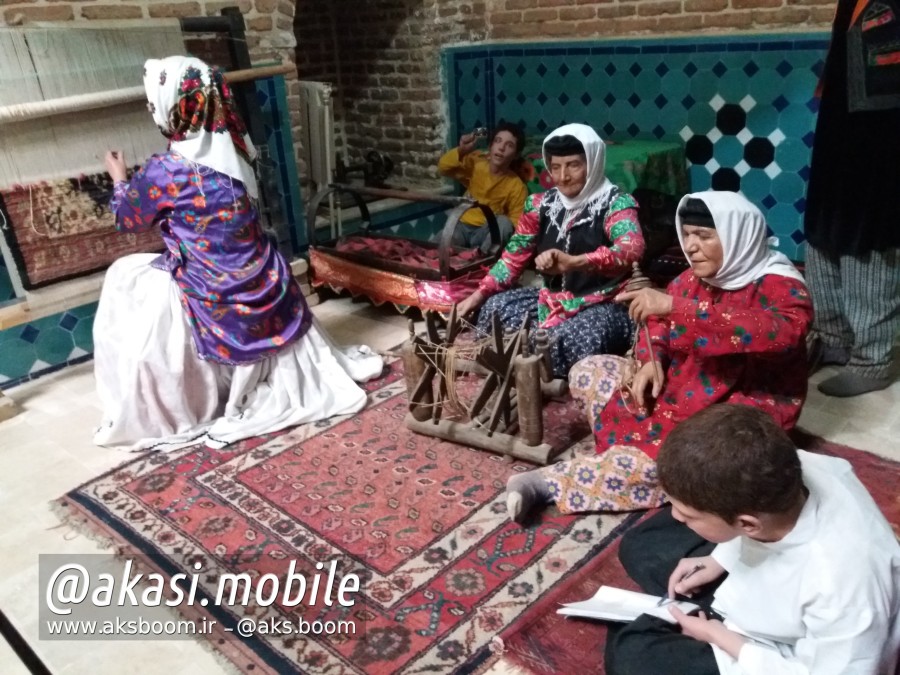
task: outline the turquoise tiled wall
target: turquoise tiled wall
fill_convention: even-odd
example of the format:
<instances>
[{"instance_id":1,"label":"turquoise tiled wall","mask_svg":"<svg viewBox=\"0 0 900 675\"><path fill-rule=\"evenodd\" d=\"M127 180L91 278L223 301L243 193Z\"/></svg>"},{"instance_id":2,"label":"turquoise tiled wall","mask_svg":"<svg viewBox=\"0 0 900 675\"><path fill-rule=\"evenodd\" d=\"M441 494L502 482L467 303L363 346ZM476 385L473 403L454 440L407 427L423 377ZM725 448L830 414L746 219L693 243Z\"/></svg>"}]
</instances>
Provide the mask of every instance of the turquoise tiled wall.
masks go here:
<instances>
[{"instance_id":1,"label":"turquoise tiled wall","mask_svg":"<svg viewBox=\"0 0 900 675\"><path fill-rule=\"evenodd\" d=\"M91 358L93 350L92 328L97 306L95 302L9 329L0 331L0 388L6 388L27 380Z\"/></svg>"},{"instance_id":2,"label":"turquoise tiled wall","mask_svg":"<svg viewBox=\"0 0 900 675\"><path fill-rule=\"evenodd\" d=\"M619 40L563 43L503 44L445 48L443 55L444 83L450 114L449 143L454 143L462 131L507 120L521 123L527 134L541 136L566 122L590 123L604 138L621 139L637 138L680 139L686 143L692 190L717 189L739 190L763 209L781 250L796 260L802 259L802 220L817 104L813 94L826 56L827 33Z\"/></svg>"},{"instance_id":3,"label":"turquoise tiled wall","mask_svg":"<svg viewBox=\"0 0 900 675\"><path fill-rule=\"evenodd\" d=\"M428 240L435 234L442 230L446 222L448 212L442 209L431 213L417 216L395 225L391 226L388 231L399 236L406 238L420 240Z\"/></svg>"},{"instance_id":4,"label":"turquoise tiled wall","mask_svg":"<svg viewBox=\"0 0 900 675\"><path fill-rule=\"evenodd\" d=\"M270 205L273 218L287 224L290 238L290 250L297 253L306 248L306 228L304 222L304 209L301 197L291 130L290 117L288 113L286 84L283 75L257 80L257 99L260 105L267 142L267 147L263 149L259 161L267 163L270 170L267 175L271 175L274 183L274 190L280 196L279 203Z\"/></svg>"},{"instance_id":5,"label":"turquoise tiled wall","mask_svg":"<svg viewBox=\"0 0 900 675\"><path fill-rule=\"evenodd\" d=\"M92 332L97 303L92 303L26 324L0 331L0 388L7 388L27 380L91 358L93 350ZM289 120L287 115L286 90L283 77L278 76L257 81L257 94L262 110L264 126L268 141L264 153L267 161L271 163L281 203L273 205L274 215L286 219L291 239L291 248L298 252L304 244L306 236ZM0 304L15 297L7 269L0 255Z\"/></svg>"}]
</instances>

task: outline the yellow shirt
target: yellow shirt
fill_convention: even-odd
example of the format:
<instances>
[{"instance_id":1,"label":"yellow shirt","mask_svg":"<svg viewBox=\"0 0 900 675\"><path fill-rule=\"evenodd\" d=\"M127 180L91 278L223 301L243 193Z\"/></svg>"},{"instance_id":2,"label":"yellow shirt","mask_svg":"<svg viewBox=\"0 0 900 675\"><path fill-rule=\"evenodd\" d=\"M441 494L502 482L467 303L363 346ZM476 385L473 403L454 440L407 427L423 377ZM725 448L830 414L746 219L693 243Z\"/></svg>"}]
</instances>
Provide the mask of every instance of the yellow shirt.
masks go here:
<instances>
[{"instance_id":1,"label":"yellow shirt","mask_svg":"<svg viewBox=\"0 0 900 675\"><path fill-rule=\"evenodd\" d=\"M526 185L512 170L499 175L491 174L488 160L483 152L477 151L470 152L460 160L458 148L454 148L441 157L438 167L440 173L461 183L467 188L468 195L491 208L496 215L505 215L516 225L522 214L527 196ZM474 226L485 226L485 217L480 209L472 208L465 212L459 221Z\"/></svg>"}]
</instances>

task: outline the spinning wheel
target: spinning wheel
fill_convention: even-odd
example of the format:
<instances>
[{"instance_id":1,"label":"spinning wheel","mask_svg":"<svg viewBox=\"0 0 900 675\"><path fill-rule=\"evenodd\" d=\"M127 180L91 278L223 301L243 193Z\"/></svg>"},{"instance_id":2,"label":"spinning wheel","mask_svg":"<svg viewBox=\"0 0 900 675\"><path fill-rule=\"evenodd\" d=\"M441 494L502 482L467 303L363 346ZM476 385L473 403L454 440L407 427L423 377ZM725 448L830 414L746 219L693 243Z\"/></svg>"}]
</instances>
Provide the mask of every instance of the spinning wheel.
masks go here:
<instances>
[{"instance_id":1,"label":"spinning wheel","mask_svg":"<svg viewBox=\"0 0 900 675\"><path fill-rule=\"evenodd\" d=\"M410 339L402 348L410 410L406 420L407 426L416 432L543 464L549 463L555 450L543 441L543 396L558 397L565 394L567 386L566 380L553 380L546 352L532 355L528 353L528 328L527 319L513 336L505 336L500 320L495 315L490 337L471 347L458 347L454 344L462 325L454 305L444 331L438 327L438 317L433 313L426 314L426 331L420 335L415 335L410 321ZM449 401L458 402L454 392L457 372L478 372L485 378L470 406L463 406L469 421L457 421L443 416ZM457 358L463 354L474 358L469 359Z\"/></svg>"}]
</instances>

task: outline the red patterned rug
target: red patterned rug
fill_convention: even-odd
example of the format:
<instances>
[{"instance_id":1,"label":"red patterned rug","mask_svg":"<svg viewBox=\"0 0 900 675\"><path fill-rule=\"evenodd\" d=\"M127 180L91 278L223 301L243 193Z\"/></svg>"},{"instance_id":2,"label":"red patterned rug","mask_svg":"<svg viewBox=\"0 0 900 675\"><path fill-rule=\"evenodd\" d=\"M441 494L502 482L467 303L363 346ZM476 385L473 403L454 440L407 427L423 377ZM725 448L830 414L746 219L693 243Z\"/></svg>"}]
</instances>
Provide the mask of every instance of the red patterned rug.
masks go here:
<instances>
[{"instance_id":1,"label":"red patterned rug","mask_svg":"<svg viewBox=\"0 0 900 675\"><path fill-rule=\"evenodd\" d=\"M593 595L601 585L608 585L640 591L618 562L618 539L577 573L545 595L536 603L512 626L503 632L507 660L532 673L605 673L604 652L607 629L605 623L588 620L570 619L555 613L561 603L583 600ZM866 486L896 532L900 537L900 464L876 456L870 453L826 441L799 431L794 437L800 448L840 457L850 461L859 478Z\"/></svg>"},{"instance_id":2,"label":"red patterned rug","mask_svg":"<svg viewBox=\"0 0 900 675\"><path fill-rule=\"evenodd\" d=\"M116 231L114 219L108 207L112 191L111 181L106 174L96 174L78 178L21 186L0 190L0 209L8 226L2 228L24 286L30 290L58 281L85 275L105 268L120 256L137 252L160 251L165 247L157 228L141 233L120 233Z\"/></svg>"},{"instance_id":3,"label":"red patterned rug","mask_svg":"<svg viewBox=\"0 0 900 675\"><path fill-rule=\"evenodd\" d=\"M495 455L417 435L405 430L406 397L400 368L395 366L369 386L370 404L361 413L242 442L219 452L197 446L173 453L144 455L74 490L58 501L74 522L111 541L122 555L152 555L150 566L169 577L201 563L200 593L213 598L222 573L274 574L283 579L293 560L297 571L313 577L316 564L334 561L364 578L353 608L254 606L247 611L257 618L353 619L361 635L286 637L266 635L244 638L220 631L239 619L228 607L181 608L187 618L216 618L219 632L205 637L244 673L458 673L474 671L491 660L490 643L536 602L602 552L629 520L622 516L563 517L549 512L526 530L507 522L502 495L508 475L527 466ZM555 447L592 447L582 413L558 402L545 409L545 426Z\"/></svg>"}]
</instances>

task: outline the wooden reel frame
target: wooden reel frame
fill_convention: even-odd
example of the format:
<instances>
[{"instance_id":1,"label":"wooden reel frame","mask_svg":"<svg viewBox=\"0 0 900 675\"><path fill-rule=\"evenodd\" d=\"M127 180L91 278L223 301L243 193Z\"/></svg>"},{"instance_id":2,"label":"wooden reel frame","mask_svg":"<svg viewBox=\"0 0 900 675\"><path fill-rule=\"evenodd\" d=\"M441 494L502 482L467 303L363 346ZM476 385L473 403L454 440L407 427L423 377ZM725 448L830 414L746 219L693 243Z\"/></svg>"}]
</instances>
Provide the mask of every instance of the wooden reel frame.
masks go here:
<instances>
[{"instance_id":1,"label":"wooden reel frame","mask_svg":"<svg viewBox=\"0 0 900 675\"><path fill-rule=\"evenodd\" d=\"M410 339L401 348L410 410L405 421L408 428L418 433L510 456L538 464L548 464L558 451L543 441L543 403L545 397L560 398L567 392L567 380L553 379L546 337L542 330L537 336L538 354L529 354L527 319L512 339L506 339L498 317L494 316L490 343L479 350L474 361L463 360L455 362L452 374L447 372L447 355L460 331L461 325L454 305L446 327L442 332L436 312L426 312L426 332L416 336L410 320ZM456 421L442 417L448 398L447 376L455 377L458 372L473 372L486 376L468 412L470 422Z\"/></svg>"}]
</instances>

